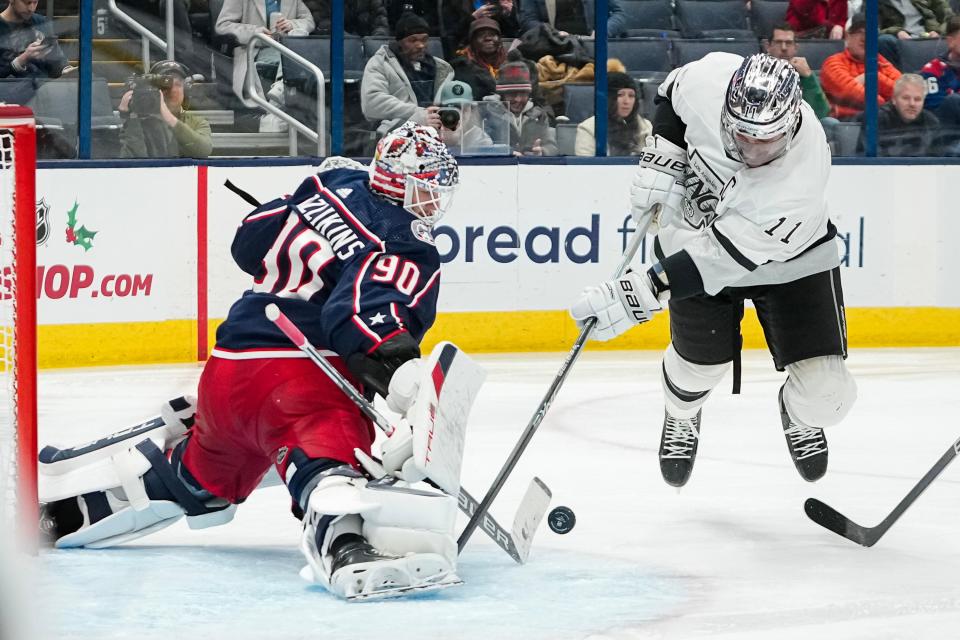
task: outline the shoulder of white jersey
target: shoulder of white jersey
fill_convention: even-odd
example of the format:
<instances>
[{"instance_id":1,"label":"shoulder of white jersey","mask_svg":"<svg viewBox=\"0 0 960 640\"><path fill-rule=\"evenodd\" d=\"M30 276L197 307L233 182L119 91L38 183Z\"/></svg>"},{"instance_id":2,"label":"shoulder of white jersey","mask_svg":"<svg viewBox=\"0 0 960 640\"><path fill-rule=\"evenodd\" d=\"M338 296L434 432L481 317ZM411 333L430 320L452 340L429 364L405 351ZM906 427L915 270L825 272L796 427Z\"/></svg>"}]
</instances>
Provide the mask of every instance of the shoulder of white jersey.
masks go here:
<instances>
[{"instance_id":1,"label":"shoulder of white jersey","mask_svg":"<svg viewBox=\"0 0 960 640\"><path fill-rule=\"evenodd\" d=\"M671 71L658 89L658 94L663 97L667 97L673 86L683 80L695 83L701 82L705 77L714 80L722 78L725 86L728 82L733 73L742 63L744 58L739 55L726 52L712 52L699 59L688 63Z\"/></svg>"}]
</instances>

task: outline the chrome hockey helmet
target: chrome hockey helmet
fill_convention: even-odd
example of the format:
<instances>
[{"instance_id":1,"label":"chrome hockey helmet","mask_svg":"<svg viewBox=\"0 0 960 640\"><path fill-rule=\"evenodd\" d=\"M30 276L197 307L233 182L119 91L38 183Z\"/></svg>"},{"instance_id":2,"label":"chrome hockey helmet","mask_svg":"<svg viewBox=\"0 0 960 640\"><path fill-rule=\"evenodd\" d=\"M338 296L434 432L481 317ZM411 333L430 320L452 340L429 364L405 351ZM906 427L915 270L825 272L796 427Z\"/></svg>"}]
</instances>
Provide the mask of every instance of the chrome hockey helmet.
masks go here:
<instances>
[{"instance_id":1,"label":"chrome hockey helmet","mask_svg":"<svg viewBox=\"0 0 960 640\"><path fill-rule=\"evenodd\" d=\"M459 179L458 164L433 128L408 121L382 138L378 143L370 167L370 183L371 189L401 206L431 225L440 219L450 204Z\"/></svg>"},{"instance_id":2,"label":"chrome hockey helmet","mask_svg":"<svg viewBox=\"0 0 960 640\"><path fill-rule=\"evenodd\" d=\"M745 59L732 77L728 85L721 114L721 139L726 152L735 159L744 163L749 167L757 167L769 163L782 155L789 149L799 122L802 96L798 73L787 61L764 54L756 54Z\"/></svg>"}]
</instances>

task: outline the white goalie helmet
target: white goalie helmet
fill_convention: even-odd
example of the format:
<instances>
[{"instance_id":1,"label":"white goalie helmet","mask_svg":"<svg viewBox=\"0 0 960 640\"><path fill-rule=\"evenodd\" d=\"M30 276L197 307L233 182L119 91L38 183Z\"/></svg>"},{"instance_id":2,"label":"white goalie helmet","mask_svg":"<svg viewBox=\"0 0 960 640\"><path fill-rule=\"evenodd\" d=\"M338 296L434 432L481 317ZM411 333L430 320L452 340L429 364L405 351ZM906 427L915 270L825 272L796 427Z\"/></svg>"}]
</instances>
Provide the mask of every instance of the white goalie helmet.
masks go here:
<instances>
[{"instance_id":1,"label":"white goalie helmet","mask_svg":"<svg viewBox=\"0 0 960 640\"><path fill-rule=\"evenodd\" d=\"M729 82L721 114L721 138L725 149L731 157L751 167L757 167L769 163L784 154L789 148L797 129L800 117L800 107L802 96L798 73L787 61L764 54L756 54L745 59Z\"/></svg>"},{"instance_id":2,"label":"white goalie helmet","mask_svg":"<svg viewBox=\"0 0 960 640\"><path fill-rule=\"evenodd\" d=\"M370 185L372 189L386 198L400 205L429 224L434 224L440 219L450 205L459 180L458 164L433 128L408 121L382 138L377 145L375 154L370 165Z\"/></svg>"}]
</instances>

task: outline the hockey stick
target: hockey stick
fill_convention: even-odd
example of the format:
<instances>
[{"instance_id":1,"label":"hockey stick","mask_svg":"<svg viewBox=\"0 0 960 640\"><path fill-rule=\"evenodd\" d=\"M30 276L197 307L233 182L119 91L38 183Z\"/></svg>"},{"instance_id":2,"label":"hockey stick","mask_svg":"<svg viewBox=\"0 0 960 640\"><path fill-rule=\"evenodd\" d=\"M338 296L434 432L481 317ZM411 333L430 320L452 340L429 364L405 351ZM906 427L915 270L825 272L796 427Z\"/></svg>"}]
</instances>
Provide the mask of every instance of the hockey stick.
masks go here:
<instances>
[{"instance_id":1,"label":"hockey stick","mask_svg":"<svg viewBox=\"0 0 960 640\"><path fill-rule=\"evenodd\" d=\"M297 326L274 304L268 304L265 309L266 316L271 321L333 381L335 385L339 388L389 437L396 429L307 339ZM518 542L490 516L484 518L484 531L506 552L519 564L523 564L528 556L533 531L527 531L525 537ZM538 479L534 479L547 497L547 503L543 505L536 491L528 491L515 518L515 531L521 523L525 531L529 527L529 523L534 522L534 531L548 505L550 492ZM458 497L458 506L466 515L471 516L476 513L479 505L476 500L461 486ZM434 483L427 479L428 484L440 488Z\"/></svg>"},{"instance_id":2,"label":"hockey stick","mask_svg":"<svg viewBox=\"0 0 960 640\"><path fill-rule=\"evenodd\" d=\"M461 552L481 519L499 493L548 411L572 367L577 360L597 321L595 317L587 320L572 348L516 445L485 496L458 539L458 547ZM614 279L621 277L625 272L644 239L645 235L654 215L659 211L659 205L655 205L647 214L645 219L638 225L635 235L623 254L620 262L613 276Z\"/></svg>"},{"instance_id":3,"label":"hockey stick","mask_svg":"<svg viewBox=\"0 0 960 640\"><path fill-rule=\"evenodd\" d=\"M934 465L881 523L873 527L864 527L855 523L824 503L811 497L805 501L804 509L808 517L818 524L864 547L872 547L940 474L960 453L960 439L957 439Z\"/></svg>"}]
</instances>

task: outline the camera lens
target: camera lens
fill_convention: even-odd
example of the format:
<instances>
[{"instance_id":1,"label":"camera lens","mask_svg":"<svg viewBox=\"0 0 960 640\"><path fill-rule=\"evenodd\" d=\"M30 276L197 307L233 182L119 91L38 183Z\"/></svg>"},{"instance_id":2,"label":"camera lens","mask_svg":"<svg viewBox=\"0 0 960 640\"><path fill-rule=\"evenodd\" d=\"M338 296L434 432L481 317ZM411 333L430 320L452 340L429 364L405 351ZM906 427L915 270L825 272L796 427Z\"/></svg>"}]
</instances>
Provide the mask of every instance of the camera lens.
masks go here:
<instances>
[{"instance_id":1,"label":"camera lens","mask_svg":"<svg viewBox=\"0 0 960 640\"><path fill-rule=\"evenodd\" d=\"M443 126L451 131L456 130L460 122L460 114L458 110L454 109L441 109L439 112L440 119Z\"/></svg>"}]
</instances>

